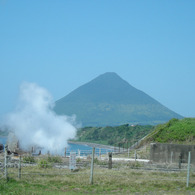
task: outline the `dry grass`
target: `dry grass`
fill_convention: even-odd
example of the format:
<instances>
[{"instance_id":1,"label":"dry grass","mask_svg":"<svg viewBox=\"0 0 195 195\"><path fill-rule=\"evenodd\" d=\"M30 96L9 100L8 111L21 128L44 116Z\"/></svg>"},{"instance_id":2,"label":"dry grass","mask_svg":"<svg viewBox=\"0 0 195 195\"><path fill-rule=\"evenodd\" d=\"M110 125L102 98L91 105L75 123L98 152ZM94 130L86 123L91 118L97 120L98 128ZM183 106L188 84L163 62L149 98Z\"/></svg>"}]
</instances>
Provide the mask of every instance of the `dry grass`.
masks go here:
<instances>
[{"instance_id":1,"label":"dry grass","mask_svg":"<svg viewBox=\"0 0 195 195\"><path fill-rule=\"evenodd\" d=\"M20 180L18 177L18 168L8 168L9 178L10 178L8 182L2 179L0 181L0 194L50 194L114 194L161 194L179 195L182 194L195 194L195 174L191 173L190 186L187 190L186 185L186 171L170 172L140 170L143 168L150 167L150 164L135 162L114 162L112 171L107 169L107 161L101 161L97 159L95 161L94 176L94 181L93 185L89 185L90 175L90 169L89 167L91 159L90 158L85 160L81 159L77 160L81 165L88 164L84 168L80 168L78 172L72 172L69 170L62 167L60 168L55 168L51 166L48 168L42 168L35 164L30 166L22 167L22 176ZM68 166L68 158L63 158L59 161ZM140 155L148 150L148 148L144 148L137 153ZM37 162L42 159L48 159L44 156L42 157L38 157ZM52 162L57 160L53 158Z\"/></svg>"},{"instance_id":2,"label":"dry grass","mask_svg":"<svg viewBox=\"0 0 195 195\"><path fill-rule=\"evenodd\" d=\"M90 173L90 169L81 169L77 172L70 172L70 170L66 169L49 168L45 169L35 166L33 167L26 167L22 168L22 178L18 180L17 175L18 173L16 168L9 168L9 173L10 179L7 183L3 180L0 181L0 194L138 194L185 194L195 194L195 184L194 177L195 179L195 174L191 174L190 188L186 189L186 172L164 172L150 171L136 170L128 168L129 167L123 168L122 167L118 170L110 170L103 168L99 168L95 165L94 174L94 184L92 185L89 184Z\"/></svg>"}]
</instances>

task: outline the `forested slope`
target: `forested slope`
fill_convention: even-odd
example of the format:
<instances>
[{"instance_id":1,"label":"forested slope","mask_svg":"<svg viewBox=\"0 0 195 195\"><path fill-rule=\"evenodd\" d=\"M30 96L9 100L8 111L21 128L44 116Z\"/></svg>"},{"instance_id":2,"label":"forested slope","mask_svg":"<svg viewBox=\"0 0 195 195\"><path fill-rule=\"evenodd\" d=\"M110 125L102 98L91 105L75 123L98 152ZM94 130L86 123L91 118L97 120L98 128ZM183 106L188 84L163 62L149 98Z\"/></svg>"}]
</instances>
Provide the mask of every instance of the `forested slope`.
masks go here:
<instances>
[{"instance_id":1,"label":"forested slope","mask_svg":"<svg viewBox=\"0 0 195 195\"><path fill-rule=\"evenodd\" d=\"M76 140L79 141L86 142L90 142L102 144L113 145L117 146L121 144L125 144L130 146L138 140L142 138L152 131L154 127L150 125L140 125L130 126L127 124L119 126L112 127L114 126L100 127L88 127L82 128L77 131L77 136Z\"/></svg>"}]
</instances>

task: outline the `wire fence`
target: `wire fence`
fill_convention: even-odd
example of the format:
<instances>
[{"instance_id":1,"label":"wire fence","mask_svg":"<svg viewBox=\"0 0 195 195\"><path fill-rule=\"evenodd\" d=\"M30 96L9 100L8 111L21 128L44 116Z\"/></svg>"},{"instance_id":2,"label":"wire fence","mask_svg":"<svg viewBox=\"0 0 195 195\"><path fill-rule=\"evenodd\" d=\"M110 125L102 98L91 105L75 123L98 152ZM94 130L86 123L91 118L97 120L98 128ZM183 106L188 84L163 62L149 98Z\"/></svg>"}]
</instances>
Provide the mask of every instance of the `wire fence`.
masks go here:
<instances>
[{"instance_id":1,"label":"wire fence","mask_svg":"<svg viewBox=\"0 0 195 195\"><path fill-rule=\"evenodd\" d=\"M142 179L146 179L148 181L156 181L156 175L158 175L158 180L161 181L165 180L173 182L175 181L180 182L184 185L189 185L190 178L193 178L195 175L195 169L194 165L187 163L153 163L147 159L147 154L141 155L139 150L132 150L114 151L110 152L101 150L93 150L83 151L67 152L65 156L54 156L49 154L45 155L34 156L31 154L25 154L20 156L8 155L6 150L0 153L0 180L8 180L9 178L28 179L32 179L32 177L45 176L62 176L62 177L66 176L71 175L78 178L83 177L88 178L92 185L91 179L98 181L103 179L106 177L108 181L110 177L119 180L125 180L126 182L130 182L134 176L134 179L140 175L142 175ZM192 179L191 183L195 186L195 183ZM74 165L72 169L71 166L72 162ZM189 174L186 173L189 171Z\"/></svg>"}]
</instances>

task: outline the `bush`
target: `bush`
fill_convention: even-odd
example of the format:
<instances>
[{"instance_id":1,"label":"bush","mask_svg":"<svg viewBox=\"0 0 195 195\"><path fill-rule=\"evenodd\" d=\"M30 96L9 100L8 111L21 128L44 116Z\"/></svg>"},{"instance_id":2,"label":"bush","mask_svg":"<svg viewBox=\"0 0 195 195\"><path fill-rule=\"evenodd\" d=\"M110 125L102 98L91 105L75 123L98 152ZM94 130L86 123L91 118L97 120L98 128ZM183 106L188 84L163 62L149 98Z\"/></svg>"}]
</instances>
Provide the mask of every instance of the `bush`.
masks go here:
<instances>
[{"instance_id":1,"label":"bush","mask_svg":"<svg viewBox=\"0 0 195 195\"><path fill-rule=\"evenodd\" d=\"M48 162L53 163L62 163L62 158L59 156L48 156L48 160L47 158Z\"/></svg>"},{"instance_id":2,"label":"bush","mask_svg":"<svg viewBox=\"0 0 195 195\"><path fill-rule=\"evenodd\" d=\"M78 157L76 160L77 163L80 163L81 161L80 157L79 159Z\"/></svg>"},{"instance_id":3,"label":"bush","mask_svg":"<svg viewBox=\"0 0 195 195\"><path fill-rule=\"evenodd\" d=\"M40 159L38 163L38 167L41 168L51 168L52 166L53 165L49 162L48 161L47 159Z\"/></svg>"},{"instance_id":4,"label":"bush","mask_svg":"<svg viewBox=\"0 0 195 195\"><path fill-rule=\"evenodd\" d=\"M35 156L24 156L23 158L23 162L26 163L35 163L36 161L34 157Z\"/></svg>"}]
</instances>

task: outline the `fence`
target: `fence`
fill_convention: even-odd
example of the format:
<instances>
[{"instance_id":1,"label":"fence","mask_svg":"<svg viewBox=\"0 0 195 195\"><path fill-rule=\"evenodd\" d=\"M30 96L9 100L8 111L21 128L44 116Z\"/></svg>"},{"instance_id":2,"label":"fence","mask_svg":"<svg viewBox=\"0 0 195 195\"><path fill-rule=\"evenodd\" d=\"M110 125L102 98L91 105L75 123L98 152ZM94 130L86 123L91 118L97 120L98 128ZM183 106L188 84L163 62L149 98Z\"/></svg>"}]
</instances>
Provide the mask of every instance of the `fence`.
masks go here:
<instances>
[{"instance_id":1,"label":"fence","mask_svg":"<svg viewBox=\"0 0 195 195\"><path fill-rule=\"evenodd\" d=\"M134 175L146 174L144 176L148 182L150 180L155 181L156 179L154 172L160 172L158 180L175 181L182 182L182 185L186 185L188 187L190 183L190 176L194 176L195 169L193 165L190 165L190 152L189 154L188 163L152 163L147 159L147 155L142 155L142 151L136 150L128 150L108 152L102 152L102 150L98 150L78 151L75 152L76 158L76 164L75 168L70 168L70 161L71 153L66 152L66 156L62 157L60 156L44 155L36 156L28 155L16 156L8 155L5 147L5 152L1 153L0 160L0 164L1 172L0 179L10 180L9 178L27 179L31 179L32 177L57 175L63 177L69 175L74 175L74 177L83 177L88 178L88 183L93 184L97 180L104 177L109 178L116 177L120 181L121 179L126 181L130 181L132 177L132 170ZM191 181L193 185L195 185L194 181ZM112 168L112 172L108 171ZM152 175L149 178L148 175ZM177 177L174 176L176 173Z\"/></svg>"},{"instance_id":2,"label":"fence","mask_svg":"<svg viewBox=\"0 0 195 195\"><path fill-rule=\"evenodd\" d=\"M91 150L86 151L75 151L76 157L73 161L76 160L76 167L70 170L70 158L71 154L61 157L62 156L43 155L35 156L24 154L26 155L17 156L7 155L6 151L0 155L1 179L0 181L12 179L20 181L30 181L31 184L38 185L42 182L46 182L46 180L50 180L49 184L55 188L54 184L55 180L54 178L62 178L64 179L60 182L69 183L80 183L80 186L97 186L98 183L105 186L117 185L122 189L120 186L133 187L138 184L143 186L154 185L159 186L165 184L168 189L172 183L174 188L178 188L195 185L195 181L191 180L195 176L193 164L189 170L189 164L183 162L179 168L179 163L151 163L147 158L147 154L143 155L141 150L127 150L104 153L100 154L99 150ZM147 150L146 147L144 154ZM78 155L83 154L85 155Z\"/></svg>"}]
</instances>

